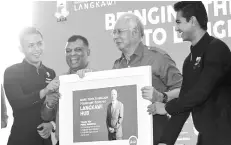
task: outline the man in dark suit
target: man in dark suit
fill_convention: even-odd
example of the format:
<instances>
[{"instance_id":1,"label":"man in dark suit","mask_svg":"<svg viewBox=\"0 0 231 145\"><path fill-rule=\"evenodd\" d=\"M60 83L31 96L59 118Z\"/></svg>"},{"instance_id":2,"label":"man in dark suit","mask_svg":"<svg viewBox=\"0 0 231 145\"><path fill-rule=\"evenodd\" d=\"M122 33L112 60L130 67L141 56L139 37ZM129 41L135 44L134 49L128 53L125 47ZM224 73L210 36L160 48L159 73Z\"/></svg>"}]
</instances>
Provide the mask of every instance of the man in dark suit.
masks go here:
<instances>
[{"instance_id":1,"label":"man in dark suit","mask_svg":"<svg viewBox=\"0 0 231 145\"><path fill-rule=\"evenodd\" d=\"M41 33L37 29L33 27L27 27L21 31L19 39L20 39L20 47L22 52L25 56L23 62L15 64L9 67L5 70L4 77L4 87L6 96L12 108L13 112L14 120L8 142L8 145L51 145L51 141L49 138L50 134L50 130L53 128L52 124L48 122L46 123L42 120L41 115L41 107L44 102L44 100L49 99L47 95L57 90L59 85L59 80L53 80L55 77L55 72L51 69L42 64L41 60L41 56L43 53L44 46L43 37ZM41 131L37 131L37 127L42 127Z\"/></svg>"},{"instance_id":2,"label":"man in dark suit","mask_svg":"<svg viewBox=\"0 0 231 145\"><path fill-rule=\"evenodd\" d=\"M183 81L179 97L168 102L165 107L162 103L155 103L155 112L158 114L163 114L167 113L171 115L171 118L162 137L160 145L173 145L191 111L194 124L199 133L197 145L231 145L231 68L231 53L229 47L222 41L209 35L206 31L208 19L205 7L201 1L183 1L175 4L174 8L177 13L176 20L176 30L180 33L183 40L191 42L191 51L184 61L183 70Z\"/></svg>"},{"instance_id":3,"label":"man in dark suit","mask_svg":"<svg viewBox=\"0 0 231 145\"><path fill-rule=\"evenodd\" d=\"M111 96L112 102L108 105L107 109L106 126L107 124L108 134L108 139L111 140L122 140L123 133L122 130L122 125L124 110L123 104L119 101L117 99L117 92L114 88L111 92Z\"/></svg>"}]
</instances>

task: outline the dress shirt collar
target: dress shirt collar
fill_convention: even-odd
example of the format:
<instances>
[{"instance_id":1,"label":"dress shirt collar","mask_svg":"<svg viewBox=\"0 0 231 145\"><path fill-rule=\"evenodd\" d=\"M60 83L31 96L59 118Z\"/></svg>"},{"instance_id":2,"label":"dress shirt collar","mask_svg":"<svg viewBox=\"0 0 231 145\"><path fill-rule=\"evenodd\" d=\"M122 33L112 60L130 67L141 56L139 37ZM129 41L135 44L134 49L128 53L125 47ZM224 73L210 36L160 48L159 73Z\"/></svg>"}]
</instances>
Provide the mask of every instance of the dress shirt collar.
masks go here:
<instances>
[{"instance_id":1,"label":"dress shirt collar","mask_svg":"<svg viewBox=\"0 0 231 145\"><path fill-rule=\"evenodd\" d=\"M114 101L112 101L112 105L115 106L116 105L118 101L116 100Z\"/></svg>"},{"instance_id":2,"label":"dress shirt collar","mask_svg":"<svg viewBox=\"0 0 231 145\"><path fill-rule=\"evenodd\" d=\"M131 55L129 60L127 60L127 59L124 54L122 53L121 58L122 59L120 60L125 59L128 61L129 61L133 59L133 57L137 57L141 58L143 55L144 47L145 47L143 43L141 41L138 46L135 50L133 54Z\"/></svg>"},{"instance_id":3,"label":"dress shirt collar","mask_svg":"<svg viewBox=\"0 0 231 145\"><path fill-rule=\"evenodd\" d=\"M44 70L45 68L45 67L42 63L41 61L40 64L38 68L35 66L31 64L25 59L24 59L22 63L23 63L27 71L35 71L39 74L40 71L38 70Z\"/></svg>"}]
</instances>

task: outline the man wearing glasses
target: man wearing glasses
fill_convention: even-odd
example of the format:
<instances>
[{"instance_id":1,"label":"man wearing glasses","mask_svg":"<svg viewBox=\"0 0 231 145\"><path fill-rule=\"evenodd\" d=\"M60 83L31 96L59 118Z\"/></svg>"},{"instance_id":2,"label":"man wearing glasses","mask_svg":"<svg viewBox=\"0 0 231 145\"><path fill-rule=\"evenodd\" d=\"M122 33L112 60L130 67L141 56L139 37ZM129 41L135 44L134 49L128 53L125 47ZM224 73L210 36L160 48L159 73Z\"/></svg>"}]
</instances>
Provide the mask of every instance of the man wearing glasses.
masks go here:
<instances>
[{"instance_id":1,"label":"man wearing glasses","mask_svg":"<svg viewBox=\"0 0 231 145\"><path fill-rule=\"evenodd\" d=\"M129 13L126 13L119 18L116 23L113 32L113 38L115 43L117 47L122 53L121 57L115 61L113 69L117 69L131 67L143 66L148 65L152 66L152 87L146 87L142 88L142 94L143 98L148 100L153 103L158 102L162 105L168 101L178 97L182 81L182 76L180 72L177 68L174 61L171 58L166 52L158 48L145 46L142 42L142 39L144 35L144 27L139 18L133 14ZM168 119L168 115L154 115L153 118L153 131L154 145L157 145L159 142L165 126L166 126ZM150 115L154 112L154 108L153 104L148 106L148 111ZM150 93L154 93L152 97L148 97Z\"/></svg>"}]
</instances>

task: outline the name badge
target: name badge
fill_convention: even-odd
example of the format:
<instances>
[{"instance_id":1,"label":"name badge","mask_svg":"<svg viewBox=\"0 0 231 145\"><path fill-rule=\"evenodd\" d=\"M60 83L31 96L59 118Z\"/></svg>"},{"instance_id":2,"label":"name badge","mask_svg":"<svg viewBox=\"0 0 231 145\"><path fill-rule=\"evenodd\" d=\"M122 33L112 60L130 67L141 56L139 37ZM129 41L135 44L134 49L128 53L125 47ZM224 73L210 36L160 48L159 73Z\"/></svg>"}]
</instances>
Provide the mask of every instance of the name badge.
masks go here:
<instances>
[{"instance_id":1,"label":"name badge","mask_svg":"<svg viewBox=\"0 0 231 145\"><path fill-rule=\"evenodd\" d=\"M49 77L51 76L49 72L46 72L46 83L50 83L49 82L53 80Z\"/></svg>"},{"instance_id":2,"label":"name badge","mask_svg":"<svg viewBox=\"0 0 231 145\"><path fill-rule=\"evenodd\" d=\"M199 68L200 66L201 57L197 57L196 60L195 65L194 63L193 69Z\"/></svg>"}]
</instances>

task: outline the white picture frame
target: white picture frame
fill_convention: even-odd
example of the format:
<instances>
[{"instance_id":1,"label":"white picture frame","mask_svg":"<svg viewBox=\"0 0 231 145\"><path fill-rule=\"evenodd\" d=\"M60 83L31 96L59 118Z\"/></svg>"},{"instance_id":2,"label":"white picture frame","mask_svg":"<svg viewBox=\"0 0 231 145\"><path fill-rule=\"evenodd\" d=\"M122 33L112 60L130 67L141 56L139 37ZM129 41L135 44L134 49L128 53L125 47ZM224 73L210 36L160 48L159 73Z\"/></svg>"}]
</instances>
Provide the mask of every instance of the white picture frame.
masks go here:
<instances>
[{"instance_id":1,"label":"white picture frame","mask_svg":"<svg viewBox=\"0 0 231 145\"><path fill-rule=\"evenodd\" d=\"M64 75L59 77L60 81L60 88L59 90L61 94L61 98L59 102L59 144L62 145L153 145L152 115L149 115L147 111L147 106L151 104L151 102L142 98L141 88L145 86L152 86L151 71L151 66L142 66L140 67L136 67L120 69L109 70L93 72L86 73L84 78L79 78L77 74ZM134 85L134 83L137 87L137 117L138 139L131 139L116 140L110 141L106 140L102 141L82 142L74 142L73 127L73 91L79 91L91 89L95 89L113 87L125 86L130 85Z\"/></svg>"}]
</instances>

